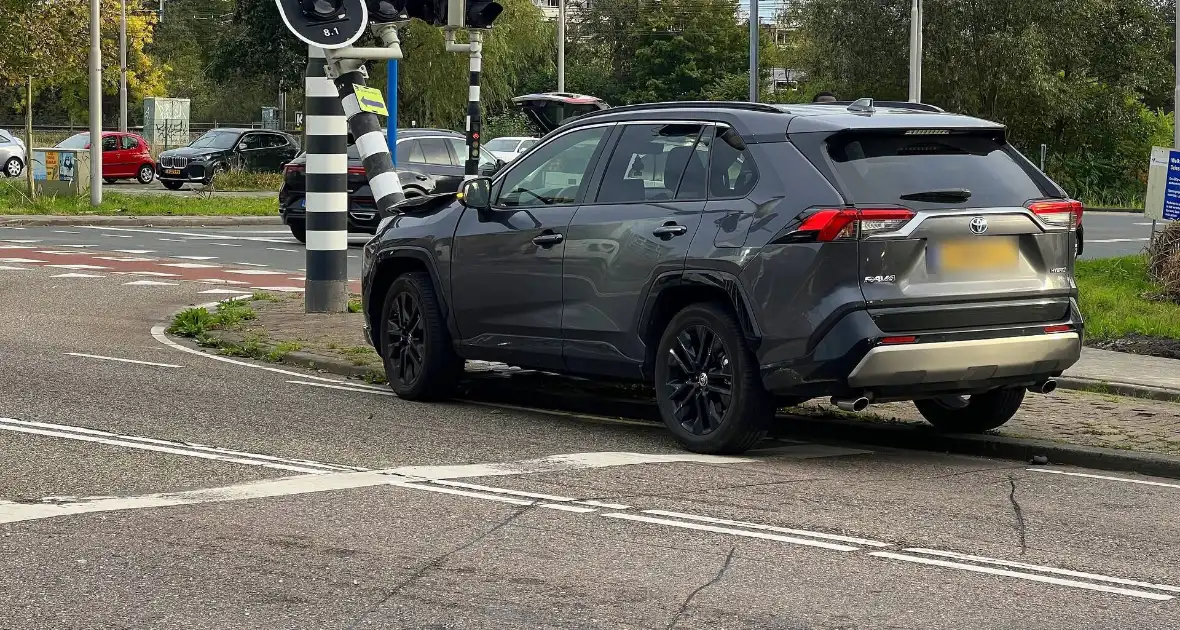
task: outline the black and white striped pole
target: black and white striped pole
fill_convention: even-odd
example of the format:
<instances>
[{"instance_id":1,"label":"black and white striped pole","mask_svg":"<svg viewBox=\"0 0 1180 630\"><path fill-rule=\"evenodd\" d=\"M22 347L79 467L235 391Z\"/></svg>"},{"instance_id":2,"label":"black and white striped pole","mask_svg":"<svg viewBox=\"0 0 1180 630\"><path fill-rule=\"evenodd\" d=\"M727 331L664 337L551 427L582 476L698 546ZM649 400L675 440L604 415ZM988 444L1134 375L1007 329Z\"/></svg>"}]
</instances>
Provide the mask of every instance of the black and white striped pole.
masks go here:
<instances>
[{"instance_id":1,"label":"black and white striped pole","mask_svg":"<svg viewBox=\"0 0 1180 630\"><path fill-rule=\"evenodd\" d=\"M482 32L478 30L469 30L470 41L469 46L470 51L469 64L469 88L468 111L466 121L466 138L468 150L468 155L465 164L465 180L478 176L479 154L480 150L482 125L480 107L480 79L482 59Z\"/></svg>"},{"instance_id":2,"label":"black and white striped pole","mask_svg":"<svg viewBox=\"0 0 1180 630\"><path fill-rule=\"evenodd\" d=\"M348 299L347 278L348 221L347 150L347 121L336 86L328 76L329 71L325 49L309 45L309 57L305 82L306 184L305 219L306 241L305 312L346 312Z\"/></svg>"}]
</instances>

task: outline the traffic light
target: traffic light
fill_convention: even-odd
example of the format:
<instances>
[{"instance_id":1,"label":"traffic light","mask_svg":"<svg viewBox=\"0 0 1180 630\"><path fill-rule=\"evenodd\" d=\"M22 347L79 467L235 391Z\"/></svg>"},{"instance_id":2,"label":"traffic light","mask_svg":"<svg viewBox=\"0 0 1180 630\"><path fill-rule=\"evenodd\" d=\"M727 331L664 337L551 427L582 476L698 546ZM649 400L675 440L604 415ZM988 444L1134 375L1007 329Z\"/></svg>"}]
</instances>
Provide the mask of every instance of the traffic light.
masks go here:
<instances>
[{"instance_id":1,"label":"traffic light","mask_svg":"<svg viewBox=\"0 0 1180 630\"><path fill-rule=\"evenodd\" d=\"M368 5L368 10L372 23L389 23L409 19L410 16L406 15L407 4L407 0L366 0Z\"/></svg>"},{"instance_id":2,"label":"traffic light","mask_svg":"<svg viewBox=\"0 0 1180 630\"><path fill-rule=\"evenodd\" d=\"M458 28L466 28L483 29L490 28L495 20L503 11L503 6L494 0L451 0L447 7L447 26Z\"/></svg>"},{"instance_id":3,"label":"traffic light","mask_svg":"<svg viewBox=\"0 0 1180 630\"><path fill-rule=\"evenodd\" d=\"M448 14L448 4L447 0L407 0L405 10L408 17L412 18L416 18L434 26L441 26L445 25Z\"/></svg>"},{"instance_id":4,"label":"traffic light","mask_svg":"<svg viewBox=\"0 0 1180 630\"><path fill-rule=\"evenodd\" d=\"M360 37L368 23L368 12L364 0L275 0L286 27L301 40L308 44L326 49L336 49L351 45Z\"/></svg>"}]
</instances>

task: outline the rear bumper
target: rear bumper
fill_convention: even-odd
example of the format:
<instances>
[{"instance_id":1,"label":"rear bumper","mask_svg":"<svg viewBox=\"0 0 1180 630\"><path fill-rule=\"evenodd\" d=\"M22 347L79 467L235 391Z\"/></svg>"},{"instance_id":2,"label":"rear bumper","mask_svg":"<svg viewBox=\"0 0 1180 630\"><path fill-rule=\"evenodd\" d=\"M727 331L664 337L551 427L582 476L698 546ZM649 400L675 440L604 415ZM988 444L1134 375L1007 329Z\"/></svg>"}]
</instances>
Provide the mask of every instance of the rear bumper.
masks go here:
<instances>
[{"instance_id":1,"label":"rear bumper","mask_svg":"<svg viewBox=\"0 0 1180 630\"><path fill-rule=\"evenodd\" d=\"M349 200L348 221L348 232L374 234L381 218L375 204L356 199L350 196ZM285 224L302 223L306 220L306 209L300 205L304 199L303 195L286 194L280 193L280 215Z\"/></svg>"},{"instance_id":2,"label":"rear bumper","mask_svg":"<svg viewBox=\"0 0 1180 630\"><path fill-rule=\"evenodd\" d=\"M972 382L1060 373L1080 360L1082 340L1076 332L1029 336L881 346L873 347L848 375L848 386L855 388L868 388L896 387L931 383Z\"/></svg>"}]
</instances>

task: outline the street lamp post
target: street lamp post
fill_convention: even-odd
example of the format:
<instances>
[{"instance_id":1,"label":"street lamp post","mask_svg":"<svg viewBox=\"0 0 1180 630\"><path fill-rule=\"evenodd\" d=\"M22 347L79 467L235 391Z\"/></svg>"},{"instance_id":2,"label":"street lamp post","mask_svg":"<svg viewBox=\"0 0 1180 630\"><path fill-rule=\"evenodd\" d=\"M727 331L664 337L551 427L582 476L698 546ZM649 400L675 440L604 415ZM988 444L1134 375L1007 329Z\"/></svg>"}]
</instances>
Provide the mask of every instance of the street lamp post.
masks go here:
<instances>
[{"instance_id":1,"label":"street lamp post","mask_svg":"<svg viewBox=\"0 0 1180 630\"><path fill-rule=\"evenodd\" d=\"M920 102L922 95L922 63L923 41L923 11L922 0L912 0L911 19L910 48L909 102Z\"/></svg>"},{"instance_id":2,"label":"street lamp post","mask_svg":"<svg viewBox=\"0 0 1180 630\"><path fill-rule=\"evenodd\" d=\"M566 14L566 0L558 0L558 17L556 30L557 48L557 92L565 92L565 36Z\"/></svg>"}]
</instances>

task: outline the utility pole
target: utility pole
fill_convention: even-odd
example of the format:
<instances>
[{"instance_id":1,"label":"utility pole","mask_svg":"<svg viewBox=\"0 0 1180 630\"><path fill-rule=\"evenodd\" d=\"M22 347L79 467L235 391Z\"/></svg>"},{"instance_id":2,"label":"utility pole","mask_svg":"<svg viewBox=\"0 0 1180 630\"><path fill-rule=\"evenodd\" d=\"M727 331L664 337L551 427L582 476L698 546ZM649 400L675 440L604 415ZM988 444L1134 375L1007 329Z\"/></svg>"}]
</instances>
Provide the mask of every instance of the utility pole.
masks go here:
<instances>
[{"instance_id":1,"label":"utility pole","mask_svg":"<svg viewBox=\"0 0 1180 630\"><path fill-rule=\"evenodd\" d=\"M90 28L91 42L89 58L89 93L90 147L90 200L92 206L99 206L102 201L102 143L101 39L100 0L90 0Z\"/></svg>"},{"instance_id":2,"label":"utility pole","mask_svg":"<svg viewBox=\"0 0 1180 630\"><path fill-rule=\"evenodd\" d=\"M119 37L120 59L120 76L119 99L120 103L119 120L119 130L125 133L128 129L128 102L127 79L127 35L126 0L120 0L121 11Z\"/></svg>"},{"instance_id":3,"label":"utility pole","mask_svg":"<svg viewBox=\"0 0 1180 630\"><path fill-rule=\"evenodd\" d=\"M759 97L759 47L760 33L759 0L750 0L750 16L749 20L750 26L749 59L749 101L758 103Z\"/></svg>"},{"instance_id":4,"label":"utility pole","mask_svg":"<svg viewBox=\"0 0 1180 630\"><path fill-rule=\"evenodd\" d=\"M912 0L911 16L910 45L909 102L921 102L922 94L922 67L923 45L923 11L922 0Z\"/></svg>"},{"instance_id":5,"label":"utility pole","mask_svg":"<svg viewBox=\"0 0 1180 630\"><path fill-rule=\"evenodd\" d=\"M557 92L565 92L565 40L566 12L566 0L558 0L558 16L556 32L557 44Z\"/></svg>"}]
</instances>

